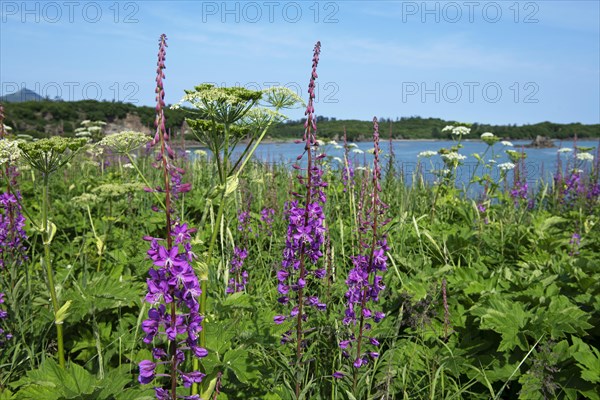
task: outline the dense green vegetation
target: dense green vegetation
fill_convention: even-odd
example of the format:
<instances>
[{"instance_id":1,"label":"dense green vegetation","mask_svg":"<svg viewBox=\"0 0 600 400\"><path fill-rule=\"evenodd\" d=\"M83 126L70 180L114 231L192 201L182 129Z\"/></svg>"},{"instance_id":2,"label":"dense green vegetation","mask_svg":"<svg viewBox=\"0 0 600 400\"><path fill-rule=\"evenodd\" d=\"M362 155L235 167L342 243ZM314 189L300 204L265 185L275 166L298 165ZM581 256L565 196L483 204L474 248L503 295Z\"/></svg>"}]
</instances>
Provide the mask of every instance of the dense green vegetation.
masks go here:
<instances>
[{"instance_id":1,"label":"dense green vegetation","mask_svg":"<svg viewBox=\"0 0 600 400\"><path fill-rule=\"evenodd\" d=\"M327 312L311 314L305 373L298 379L291 364L293 350L279 345L285 327L272 323L279 312L276 272L281 262L288 222L284 211L290 190L302 190L287 167L251 163L231 195L216 245L215 263L210 267L206 331L208 355L201 364L220 392L216 399L293 399L293 380L302 379L305 399L599 399L600 365L600 208L597 195L567 189L566 179L555 186L539 182L538 190L513 197L513 181L502 177L484 202L474 202L452 186L450 174L434 187L420 182L408 187L384 159L381 199L387 204L388 269L383 276L385 287L377 307L388 316L369 333L380 340L379 357L359 371L360 385L352 389L352 365L341 356L338 344L346 331L341 322L346 305L344 295L352 259L359 251L356 215L352 208L362 202L372 179L369 169L355 171L354 186L348 186L334 160L321 160L327 186L325 211L328 234L322 265L329 271L324 285L312 287L327 304ZM20 161L18 183L28 218L27 258L20 266L9 261L0 272L0 291L5 293L3 329L13 334L0 354L0 399L148 399L154 395L148 385L139 385L137 363L151 355L140 327L149 307L143 301L150 262L146 254L149 245L141 237L163 235L164 217L150 210L156 198L142 190L144 183L126 159L104 154L91 156L83 149L59 172L50 176L48 217L56 229L50 239L31 224L40 220L43 177ZM202 272L218 206L214 191L220 180L214 163L203 154L178 160L193 188L179 202L181 220L198 229L193 241L193 251L200 256L194 267ZM44 243L50 241L59 304L70 304L63 320L67 369L58 367L53 311L47 292L44 269ZM233 295L225 293L234 246L247 247L248 285L244 291ZM151 165L155 155L138 154L135 162L150 182L160 182L160 177ZM250 237L238 229L239 211L250 211ZM267 228L260 212L268 207L274 210L272 227ZM585 185L598 184L597 176L587 163ZM333 371L343 371L349 379L332 379Z\"/></svg>"},{"instance_id":2,"label":"dense green vegetation","mask_svg":"<svg viewBox=\"0 0 600 400\"><path fill-rule=\"evenodd\" d=\"M598 136L598 126L542 124L528 127L493 127L417 118L368 122L318 119L319 135L315 132L313 100L321 42L315 43L306 109L307 123L292 122L275 127L285 109L295 107L301 99L287 88L256 91L203 84L185 92L195 111L166 109L163 84L167 42L164 33L159 39L155 108L99 102L33 102L7 105L7 131L0 114L0 400L145 400L212 399L322 400L437 399L600 400L600 152L594 147L559 148L552 180L529 182L524 154L502 139L543 136ZM380 139L388 128L395 137L454 139L451 147L419 152L412 177L405 176L391 151L381 150ZM266 136L302 139L298 157L290 163L262 163L252 156ZM485 146L467 180L458 176L466 170L463 137L478 134ZM186 120L194 137L208 149L191 153L172 135ZM126 131L103 135L110 123L134 115L149 132ZM340 138L345 127L349 140L373 139L373 148L364 152L354 143L338 144L321 139ZM344 151L343 158L326 155L328 145Z\"/></svg>"},{"instance_id":3,"label":"dense green vegetation","mask_svg":"<svg viewBox=\"0 0 600 400\"><path fill-rule=\"evenodd\" d=\"M38 137L46 137L45 132L62 133L70 136L83 120L98 120L112 122L118 119L123 119L129 114L139 116L142 125L152 129L154 120L154 108L117 102L101 102L92 100L71 102L35 101L5 104L6 124L16 129L16 133L23 133ZM549 122L542 122L537 124L517 126L513 125L492 125L476 122L472 127L472 132L478 136L485 131L493 132L499 137L509 139L533 139L538 135L559 139L600 137L600 124L586 125L578 123L560 124ZM449 139L451 134L440 130L445 126L454 123L436 118L403 117L395 120L381 119L382 135L388 136L390 129L394 138L413 139ZM334 118L317 117L320 138L341 138L345 128L349 141L369 140L371 121L345 120L338 120ZM303 121L289 121L273 126L269 133L270 137L280 139L296 138L303 129ZM183 108L174 110L167 108L165 112L167 119L167 128L176 134L180 132L185 118L191 116L191 110ZM194 139L190 134L189 139Z\"/></svg>"},{"instance_id":4,"label":"dense green vegetation","mask_svg":"<svg viewBox=\"0 0 600 400\"><path fill-rule=\"evenodd\" d=\"M559 139L596 137L600 137L600 124L592 125L585 125L577 123L567 124L560 124L548 122L543 122L538 124L517 126L494 125L475 123L471 126L472 132L478 137L485 132L493 132L496 136L507 139L533 139L538 135ZM404 117L394 120L384 118L380 120L382 135L389 137L390 131L394 139L451 139L451 132L442 132L443 127L455 123L454 121L446 121L436 118L424 118L416 117ZM317 117L319 136L326 138L341 138L345 129L349 140L356 141L369 140L372 126L371 121L345 120L336 120L335 118ZM303 128L303 121L292 121L273 127L272 137L295 137Z\"/></svg>"},{"instance_id":5,"label":"dense green vegetation","mask_svg":"<svg viewBox=\"0 0 600 400\"><path fill-rule=\"evenodd\" d=\"M44 100L46 101L31 101L15 103L5 103L5 124L13 128L16 134L27 134L37 138L50 136L52 134L61 134L67 136L71 136L84 120L104 121L110 123L119 119L123 120L129 115L138 116L141 123L149 131L154 128L155 111L154 107L141 106L139 107L129 103L86 100L71 102ZM176 132L180 131L184 118L190 114L183 110L176 110L166 109L167 121L167 128Z\"/></svg>"}]
</instances>

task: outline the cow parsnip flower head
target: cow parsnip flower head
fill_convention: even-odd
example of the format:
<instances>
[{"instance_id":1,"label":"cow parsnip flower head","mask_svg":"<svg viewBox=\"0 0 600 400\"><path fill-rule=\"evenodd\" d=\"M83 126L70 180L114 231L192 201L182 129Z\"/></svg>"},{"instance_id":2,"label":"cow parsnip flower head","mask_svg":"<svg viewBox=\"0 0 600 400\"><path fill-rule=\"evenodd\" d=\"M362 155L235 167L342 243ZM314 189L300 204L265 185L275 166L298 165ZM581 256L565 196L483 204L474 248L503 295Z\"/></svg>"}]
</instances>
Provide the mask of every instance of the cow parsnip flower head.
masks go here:
<instances>
[{"instance_id":1,"label":"cow parsnip flower head","mask_svg":"<svg viewBox=\"0 0 600 400\"><path fill-rule=\"evenodd\" d=\"M306 107L304 100L294 91L286 87L271 87L262 91L263 95L263 100L268 104L276 109L291 109L295 108Z\"/></svg>"},{"instance_id":2,"label":"cow parsnip flower head","mask_svg":"<svg viewBox=\"0 0 600 400\"><path fill-rule=\"evenodd\" d=\"M17 141L13 140L5 139L0 139L0 166L6 163L12 164L16 162L20 158L21 154Z\"/></svg>"},{"instance_id":3,"label":"cow parsnip flower head","mask_svg":"<svg viewBox=\"0 0 600 400\"><path fill-rule=\"evenodd\" d=\"M489 132L486 132L481 135L481 140L490 146L496 143L499 139L493 133Z\"/></svg>"},{"instance_id":4,"label":"cow parsnip flower head","mask_svg":"<svg viewBox=\"0 0 600 400\"><path fill-rule=\"evenodd\" d=\"M559 153L568 153L573 151L573 149L572 148L564 147L562 148L560 148L556 151Z\"/></svg>"},{"instance_id":5,"label":"cow parsnip flower head","mask_svg":"<svg viewBox=\"0 0 600 400\"><path fill-rule=\"evenodd\" d=\"M244 116L263 96L263 91L255 91L240 87L216 87L215 85L206 83L197 86L192 90L185 90L186 93L179 103L189 102L200 111L202 118L213 119L220 123L229 124L236 122Z\"/></svg>"},{"instance_id":6,"label":"cow parsnip flower head","mask_svg":"<svg viewBox=\"0 0 600 400\"><path fill-rule=\"evenodd\" d=\"M521 160L526 158L527 157L526 153L513 150L505 150L505 151L512 163L517 163Z\"/></svg>"},{"instance_id":7,"label":"cow parsnip flower head","mask_svg":"<svg viewBox=\"0 0 600 400\"><path fill-rule=\"evenodd\" d=\"M442 130L442 132L445 132L450 131L453 135L457 136L461 136L469 134L471 130L468 126L464 126L468 124L465 124L461 125L453 126L455 125L449 125L445 126Z\"/></svg>"},{"instance_id":8,"label":"cow parsnip flower head","mask_svg":"<svg viewBox=\"0 0 600 400\"><path fill-rule=\"evenodd\" d=\"M512 142L508 141L501 141L500 143L504 146L508 147L512 147L514 146Z\"/></svg>"},{"instance_id":9,"label":"cow parsnip flower head","mask_svg":"<svg viewBox=\"0 0 600 400\"><path fill-rule=\"evenodd\" d=\"M594 160L594 156L592 154L588 153L578 153L576 156L578 160L583 161L590 161L590 162Z\"/></svg>"},{"instance_id":10,"label":"cow parsnip flower head","mask_svg":"<svg viewBox=\"0 0 600 400\"><path fill-rule=\"evenodd\" d=\"M46 175L50 174L54 172L70 161L74 154L87 143L87 139L81 138L67 138L56 136L52 136L54 137L41 139L33 142L18 141L19 148L22 152L23 158L34 168Z\"/></svg>"},{"instance_id":11,"label":"cow parsnip flower head","mask_svg":"<svg viewBox=\"0 0 600 400\"><path fill-rule=\"evenodd\" d=\"M461 136L469 134L471 130L469 127L463 126L457 126L452 129L452 134L456 136Z\"/></svg>"},{"instance_id":12,"label":"cow parsnip flower head","mask_svg":"<svg viewBox=\"0 0 600 400\"><path fill-rule=\"evenodd\" d=\"M73 204L82 208L87 208L85 207L91 206L97 203L99 199L97 195L89 193L84 193L80 195L73 197L71 200Z\"/></svg>"},{"instance_id":13,"label":"cow parsnip flower head","mask_svg":"<svg viewBox=\"0 0 600 400\"><path fill-rule=\"evenodd\" d=\"M145 185L141 183L126 183L116 184L111 183L107 184L103 184L91 190L99 196L105 198L116 198L122 196L126 194L132 194L138 192L140 192L144 190Z\"/></svg>"},{"instance_id":14,"label":"cow parsnip flower head","mask_svg":"<svg viewBox=\"0 0 600 400\"><path fill-rule=\"evenodd\" d=\"M426 150L428 151L423 151L418 154L417 157L420 158L429 158L436 155L437 153L438 152L434 151Z\"/></svg>"},{"instance_id":15,"label":"cow parsnip flower head","mask_svg":"<svg viewBox=\"0 0 600 400\"><path fill-rule=\"evenodd\" d=\"M127 154L152 140L150 136L140 132L130 131L122 131L124 132L115 133L104 137L98 144L109 148L115 152L121 154Z\"/></svg>"},{"instance_id":16,"label":"cow parsnip flower head","mask_svg":"<svg viewBox=\"0 0 600 400\"><path fill-rule=\"evenodd\" d=\"M240 126L261 130L265 128L269 123L272 119L272 123L279 123L284 121L288 119L287 116L277 111L262 107L252 107L239 122Z\"/></svg>"},{"instance_id":17,"label":"cow parsnip flower head","mask_svg":"<svg viewBox=\"0 0 600 400\"><path fill-rule=\"evenodd\" d=\"M467 157L463 155L456 152L448 152L450 153L443 154L442 153L441 158L446 161L452 161L452 162L465 160Z\"/></svg>"},{"instance_id":18,"label":"cow parsnip flower head","mask_svg":"<svg viewBox=\"0 0 600 400\"><path fill-rule=\"evenodd\" d=\"M511 162L504 162L506 163L499 164L498 167L500 170L505 171L511 170L515 168L515 164Z\"/></svg>"}]
</instances>

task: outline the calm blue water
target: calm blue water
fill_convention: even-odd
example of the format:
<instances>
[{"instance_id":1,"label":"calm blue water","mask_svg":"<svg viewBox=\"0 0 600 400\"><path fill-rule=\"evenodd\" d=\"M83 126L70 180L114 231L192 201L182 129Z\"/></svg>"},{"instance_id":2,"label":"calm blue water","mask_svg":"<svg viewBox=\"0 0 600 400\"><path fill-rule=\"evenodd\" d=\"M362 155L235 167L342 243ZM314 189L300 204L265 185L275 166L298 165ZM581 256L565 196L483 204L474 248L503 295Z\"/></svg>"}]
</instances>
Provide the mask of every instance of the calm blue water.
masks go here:
<instances>
[{"instance_id":1,"label":"calm blue water","mask_svg":"<svg viewBox=\"0 0 600 400\"><path fill-rule=\"evenodd\" d=\"M512 141L513 147L504 146L499 142L490 147L479 140L463 141L459 153L467 157L456 170L456 182L459 186L468 184L477 165L477 159L471 155L475 152L487 161L493 158L497 164L487 171L480 165L476 170L477 176L488 172L496 182L500 179L500 170L497 165L510 161L505 150L523 151L527 156L525 160L526 179L531 188L542 179L549 182L556 170L559 157L564 171L566 164L573 168L574 152L558 154L557 150L562 147L574 148L574 141L554 141L557 147L545 149L524 148L531 141ZM457 144L452 141L402 140L392 142L396 163L396 171L402 172L406 182L412 182L413 174L419 166L418 154L424 151L437 151L442 148L449 148ZM283 164L291 166L304 149L304 143L262 143L256 150L254 158L262 162ZM426 181L432 182L438 178L435 172L445 168L442 159L437 154L429 158L421 158L421 170ZM354 145L364 153L358 153L351 150L349 156L355 166L372 165L373 155L368 152L374 145L370 142L359 142ZM327 144L320 149L327 155L332 168L338 169L344 166L340 162L344 156L344 150L333 145ZM578 162L576 167L588 170L597 162L599 140L578 140L576 145L580 147L594 147L591 152L594 156L594 162ZM384 141L379 144L382 151L381 164L385 166L390 152L389 141ZM243 151L244 145L240 144L235 153ZM508 171L507 180L512 181L512 171ZM305 155L301 161L307 160ZM478 188L472 188L477 192Z\"/></svg>"},{"instance_id":2,"label":"calm blue water","mask_svg":"<svg viewBox=\"0 0 600 400\"><path fill-rule=\"evenodd\" d=\"M574 147L574 143L570 141L555 141L556 147L547 149L523 148L531 141L513 141L514 147L503 146L500 142L493 145L488 151L484 159L488 160L495 156L499 156L495 159L498 164L510 161L504 150L510 149L518 151L524 151L527 155L525 162L527 180L531 182L537 181L541 178L547 179L556 171L558 147ZM392 143L395 156L397 170L402 171L406 177L410 177L417 167L419 153L426 150L436 151L442 148L449 148L457 143L452 141L426 141L412 140L410 141L396 141ZM259 145L255 154L255 158L263 162L292 164L303 151L304 144L286 143L268 143ZM476 153L483 155L488 145L480 141L464 141L459 152L467 157L457 171L457 181L462 182L468 182L478 161L471 154ZM350 156L358 165L371 164L374 157L366 151L372 149L374 144L367 142L355 143L364 154L358 154L351 151ZM437 170L444 169L444 164L438 154L428 159L422 158L422 168L427 178L428 173L433 178L432 169ZM328 156L343 158L344 150L338 149L331 145L321 147ZM593 153L596 162L598 140L577 140L577 146L594 147ZM380 142L383 164L387 162L385 157L389 152L389 142ZM573 159L573 153L564 153L560 155L563 167L568 159ZM492 170L492 176L496 178L501 174L495 166ZM332 167L339 163L335 160L331 160ZM478 170L478 174L482 172L481 165ZM587 162L588 168L593 163Z\"/></svg>"}]
</instances>

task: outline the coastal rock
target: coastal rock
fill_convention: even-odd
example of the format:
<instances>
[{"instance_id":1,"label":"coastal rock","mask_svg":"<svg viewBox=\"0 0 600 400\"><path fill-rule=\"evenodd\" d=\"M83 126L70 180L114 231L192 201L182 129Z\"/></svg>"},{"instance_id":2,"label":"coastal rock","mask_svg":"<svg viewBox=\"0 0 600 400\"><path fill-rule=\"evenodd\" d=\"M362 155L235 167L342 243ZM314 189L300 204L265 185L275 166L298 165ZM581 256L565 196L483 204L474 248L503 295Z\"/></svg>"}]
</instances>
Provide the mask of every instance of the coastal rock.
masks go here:
<instances>
[{"instance_id":1,"label":"coastal rock","mask_svg":"<svg viewBox=\"0 0 600 400\"><path fill-rule=\"evenodd\" d=\"M538 135L530 144L525 146L525 147L530 148L551 148L555 147L555 145L553 141L549 138L544 136Z\"/></svg>"}]
</instances>

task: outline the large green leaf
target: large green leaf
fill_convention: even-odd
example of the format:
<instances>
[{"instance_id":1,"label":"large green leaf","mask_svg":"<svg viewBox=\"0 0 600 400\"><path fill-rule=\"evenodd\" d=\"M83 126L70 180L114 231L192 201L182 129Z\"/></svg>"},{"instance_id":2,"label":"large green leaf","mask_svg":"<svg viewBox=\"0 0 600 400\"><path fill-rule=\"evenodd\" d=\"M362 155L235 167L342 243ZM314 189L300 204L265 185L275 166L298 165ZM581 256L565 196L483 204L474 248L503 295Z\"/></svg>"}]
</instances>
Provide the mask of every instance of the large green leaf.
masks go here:
<instances>
[{"instance_id":1,"label":"large green leaf","mask_svg":"<svg viewBox=\"0 0 600 400\"><path fill-rule=\"evenodd\" d=\"M579 338L573 335L572 339L574 344L572 348L578 350L573 353L573 357L577 362L581 370L581 378L592 383L600 384L600 351L594 347L590 347Z\"/></svg>"},{"instance_id":2,"label":"large green leaf","mask_svg":"<svg viewBox=\"0 0 600 400\"><path fill-rule=\"evenodd\" d=\"M531 313L525 310L524 305L519 302L510 300L499 295L495 295L487 299L487 306L476 306L471 311L473 315L479 316L480 328L492 330L500 334L502 339L498 347L498 351L512 351L516 346L525 351L529 348L528 347L525 335L523 329L531 318Z\"/></svg>"},{"instance_id":3,"label":"large green leaf","mask_svg":"<svg viewBox=\"0 0 600 400\"><path fill-rule=\"evenodd\" d=\"M566 333L574 333L585 334L585 330L594 327L588 323L589 315L574 304L565 296L559 295L551 299L548 307L547 312L539 312L537 320L542 324L553 339L560 339L564 337Z\"/></svg>"},{"instance_id":4,"label":"large green leaf","mask_svg":"<svg viewBox=\"0 0 600 400\"><path fill-rule=\"evenodd\" d=\"M240 382L247 384L252 380L258 378L258 372L251 364L250 359L250 354L247 350L238 348L229 351L224 355L223 364L227 366L233 372Z\"/></svg>"}]
</instances>

